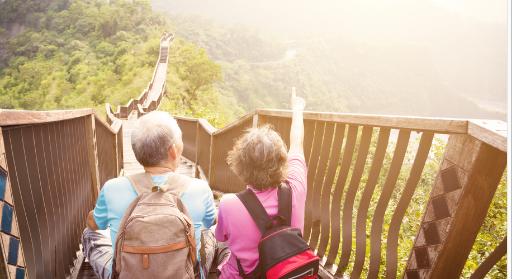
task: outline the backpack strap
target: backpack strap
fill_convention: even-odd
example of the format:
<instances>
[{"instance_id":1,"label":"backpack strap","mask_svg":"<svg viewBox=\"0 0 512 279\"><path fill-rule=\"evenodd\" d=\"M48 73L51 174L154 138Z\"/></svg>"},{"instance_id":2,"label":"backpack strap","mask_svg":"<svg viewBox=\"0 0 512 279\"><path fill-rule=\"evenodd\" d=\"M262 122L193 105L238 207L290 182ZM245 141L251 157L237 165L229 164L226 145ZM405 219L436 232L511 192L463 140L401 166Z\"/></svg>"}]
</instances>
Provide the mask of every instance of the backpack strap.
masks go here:
<instances>
[{"instance_id":1,"label":"backpack strap","mask_svg":"<svg viewBox=\"0 0 512 279\"><path fill-rule=\"evenodd\" d=\"M236 194L245 207L260 231L262 235L267 231L267 227L272 221L268 215L265 209L258 199L255 193L251 189L247 189L243 191Z\"/></svg>"},{"instance_id":2,"label":"backpack strap","mask_svg":"<svg viewBox=\"0 0 512 279\"><path fill-rule=\"evenodd\" d=\"M126 176L131 183L138 196L139 194L151 192L154 186L158 186L162 188L165 192L169 192L179 197L180 197L190 183L190 178L183 175L178 174L174 173L169 173L167 181L162 185L154 185L150 174L145 172L134 174Z\"/></svg>"},{"instance_id":3,"label":"backpack strap","mask_svg":"<svg viewBox=\"0 0 512 279\"><path fill-rule=\"evenodd\" d=\"M141 195L142 193L146 193L151 191L152 186L153 188L153 183L151 177L151 175L145 172L134 174L125 177L127 177L127 178L130 182L135 191L136 191L137 195Z\"/></svg>"},{"instance_id":4,"label":"backpack strap","mask_svg":"<svg viewBox=\"0 0 512 279\"><path fill-rule=\"evenodd\" d=\"M282 217L284 221L284 225L289 226L291 226L292 203L292 192L287 180L285 183L281 184L278 189L278 215Z\"/></svg>"}]
</instances>

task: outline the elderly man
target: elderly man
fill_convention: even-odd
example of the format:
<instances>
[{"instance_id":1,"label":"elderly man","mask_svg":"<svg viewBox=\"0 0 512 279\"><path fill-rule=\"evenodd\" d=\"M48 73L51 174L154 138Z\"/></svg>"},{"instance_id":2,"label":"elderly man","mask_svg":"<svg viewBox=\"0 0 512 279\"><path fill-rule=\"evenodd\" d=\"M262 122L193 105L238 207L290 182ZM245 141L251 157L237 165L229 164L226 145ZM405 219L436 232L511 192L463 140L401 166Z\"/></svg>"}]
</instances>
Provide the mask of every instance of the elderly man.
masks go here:
<instances>
[{"instance_id":1,"label":"elderly man","mask_svg":"<svg viewBox=\"0 0 512 279\"><path fill-rule=\"evenodd\" d=\"M100 192L94 209L88 214L87 225L82 237L84 252L95 272L102 279L110 278L112 269L112 261L114 248L111 244L115 242L121 220L130 203L137 197L137 193L133 185L127 177L117 177L106 182ZM183 149L182 133L174 118L165 112L155 111L140 118L131 136L132 148L136 158L143 167L146 173L151 175L153 185L161 185L167 181L167 177L177 169ZM185 188L180 197L188 212L194 224L198 260L201 247L200 237L202 228L209 228L215 223L216 213L212 192L207 183L201 180L191 178ZM110 227L110 238L97 231L106 229Z\"/></svg>"}]
</instances>

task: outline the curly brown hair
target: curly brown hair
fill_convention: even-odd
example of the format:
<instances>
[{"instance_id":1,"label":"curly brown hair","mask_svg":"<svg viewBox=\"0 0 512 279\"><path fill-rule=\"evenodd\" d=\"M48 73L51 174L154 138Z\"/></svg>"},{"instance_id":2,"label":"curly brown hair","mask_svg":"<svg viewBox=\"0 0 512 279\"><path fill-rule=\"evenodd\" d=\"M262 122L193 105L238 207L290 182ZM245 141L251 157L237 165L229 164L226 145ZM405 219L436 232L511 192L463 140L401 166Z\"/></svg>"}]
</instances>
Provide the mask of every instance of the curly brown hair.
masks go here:
<instances>
[{"instance_id":1,"label":"curly brown hair","mask_svg":"<svg viewBox=\"0 0 512 279\"><path fill-rule=\"evenodd\" d=\"M236 142L232 150L228 153L227 162L231 169L247 184L259 190L263 190L276 187L285 179L287 168L287 149L285 144L279 134L270 125L266 125L261 127L248 129L246 133L240 138Z\"/></svg>"}]
</instances>

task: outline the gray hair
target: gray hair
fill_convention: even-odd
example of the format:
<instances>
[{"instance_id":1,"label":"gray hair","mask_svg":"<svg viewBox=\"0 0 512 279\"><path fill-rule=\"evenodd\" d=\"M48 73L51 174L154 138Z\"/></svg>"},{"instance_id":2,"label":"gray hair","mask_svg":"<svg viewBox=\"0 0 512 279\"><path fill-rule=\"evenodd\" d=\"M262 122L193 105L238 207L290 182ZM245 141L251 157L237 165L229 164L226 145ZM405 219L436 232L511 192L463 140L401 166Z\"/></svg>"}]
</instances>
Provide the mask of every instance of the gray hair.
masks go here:
<instances>
[{"instance_id":1,"label":"gray hair","mask_svg":"<svg viewBox=\"0 0 512 279\"><path fill-rule=\"evenodd\" d=\"M169 113L161 111L153 111L139 118L131 135L131 143L134 154L138 162L144 166L156 166L168 161L168 148L174 144L182 144L182 133L176 121Z\"/></svg>"}]
</instances>

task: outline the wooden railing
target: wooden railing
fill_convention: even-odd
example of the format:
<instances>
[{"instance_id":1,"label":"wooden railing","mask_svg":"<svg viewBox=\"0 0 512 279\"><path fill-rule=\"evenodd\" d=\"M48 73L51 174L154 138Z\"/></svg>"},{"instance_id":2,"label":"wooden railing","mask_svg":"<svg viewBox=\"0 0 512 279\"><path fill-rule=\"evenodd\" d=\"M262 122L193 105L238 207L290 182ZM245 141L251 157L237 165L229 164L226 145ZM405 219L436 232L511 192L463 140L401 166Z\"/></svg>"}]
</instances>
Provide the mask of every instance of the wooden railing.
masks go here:
<instances>
[{"instance_id":1,"label":"wooden railing","mask_svg":"<svg viewBox=\"0 0 512 279\"><path fill-rule=\"evenodd\" d=\"M165 71L158 71L162 68L166 69L167 67L170 44L174 38L174 35L165 33L161 38L160 43L159 57L158 57L151 80L145 90L141 93L137 99L130 99L126 105L118 106L117 111L114 112L110 104L106 103L107 119L110 124L117 119L127 119L130 114L135 111L139 117L150 111L156 110L158 108L165 93L165 85L166 87L165 77L158 76L157 74ZM163 79L156 82L158 78Z\"/></svg>"},{"instance_id":2,"label":"wooden railing","mask_svg":"<svg viewBox=\"0 0 512 279\"><path fill-rule=\"evenodd\" d=\"M76 261L82 232L87 214L93 207L100 187L106 180L118 176L122 166L122 132L120 122L111 127L95 116L91 109L82 110L41 112L0 110L0 174L4 175L0 182L0 205L2 214L0 234L2 241L0 246L7 263L4 268L4 260L0 261L0 275L7 270L11 278L21 278L25 275L35 278L64 278L71 273Z\"/></svg>"},{"instance_id":3,"label":"wooden railing","mask_svg":"<svg viewBox=\"0 0 512 279\"><path fill-rule=\"evenodd\" d=\"M327 113L305 112L305 155L308 166L308 190L304 234L310 245L322 259L323 277L340 277L344 274L357 279L365 274L367 278L459 278L506 166L506 123L498 121L484 121ZM218 131L202 119L176 117L183 132L184 156L196 164L196 176L206 178L213 189L223 192L238 192L246 187L227 166L226 157L234 142L247 128L271 123L289 145L290 112L277 110L259 110ZM431 181L421 211L423 216L405 219L420 181ZM431 145L435 137L445 143L444 154L434 177L425 177L424 168L432 159ZM482 264L474 274L473 278L482 278L506 253L505 240ZM409 258L398 258L399 245L410 240L404 239L404 224L414 229L415 241L408 246Z\"/></svg>"}]
</instances>

